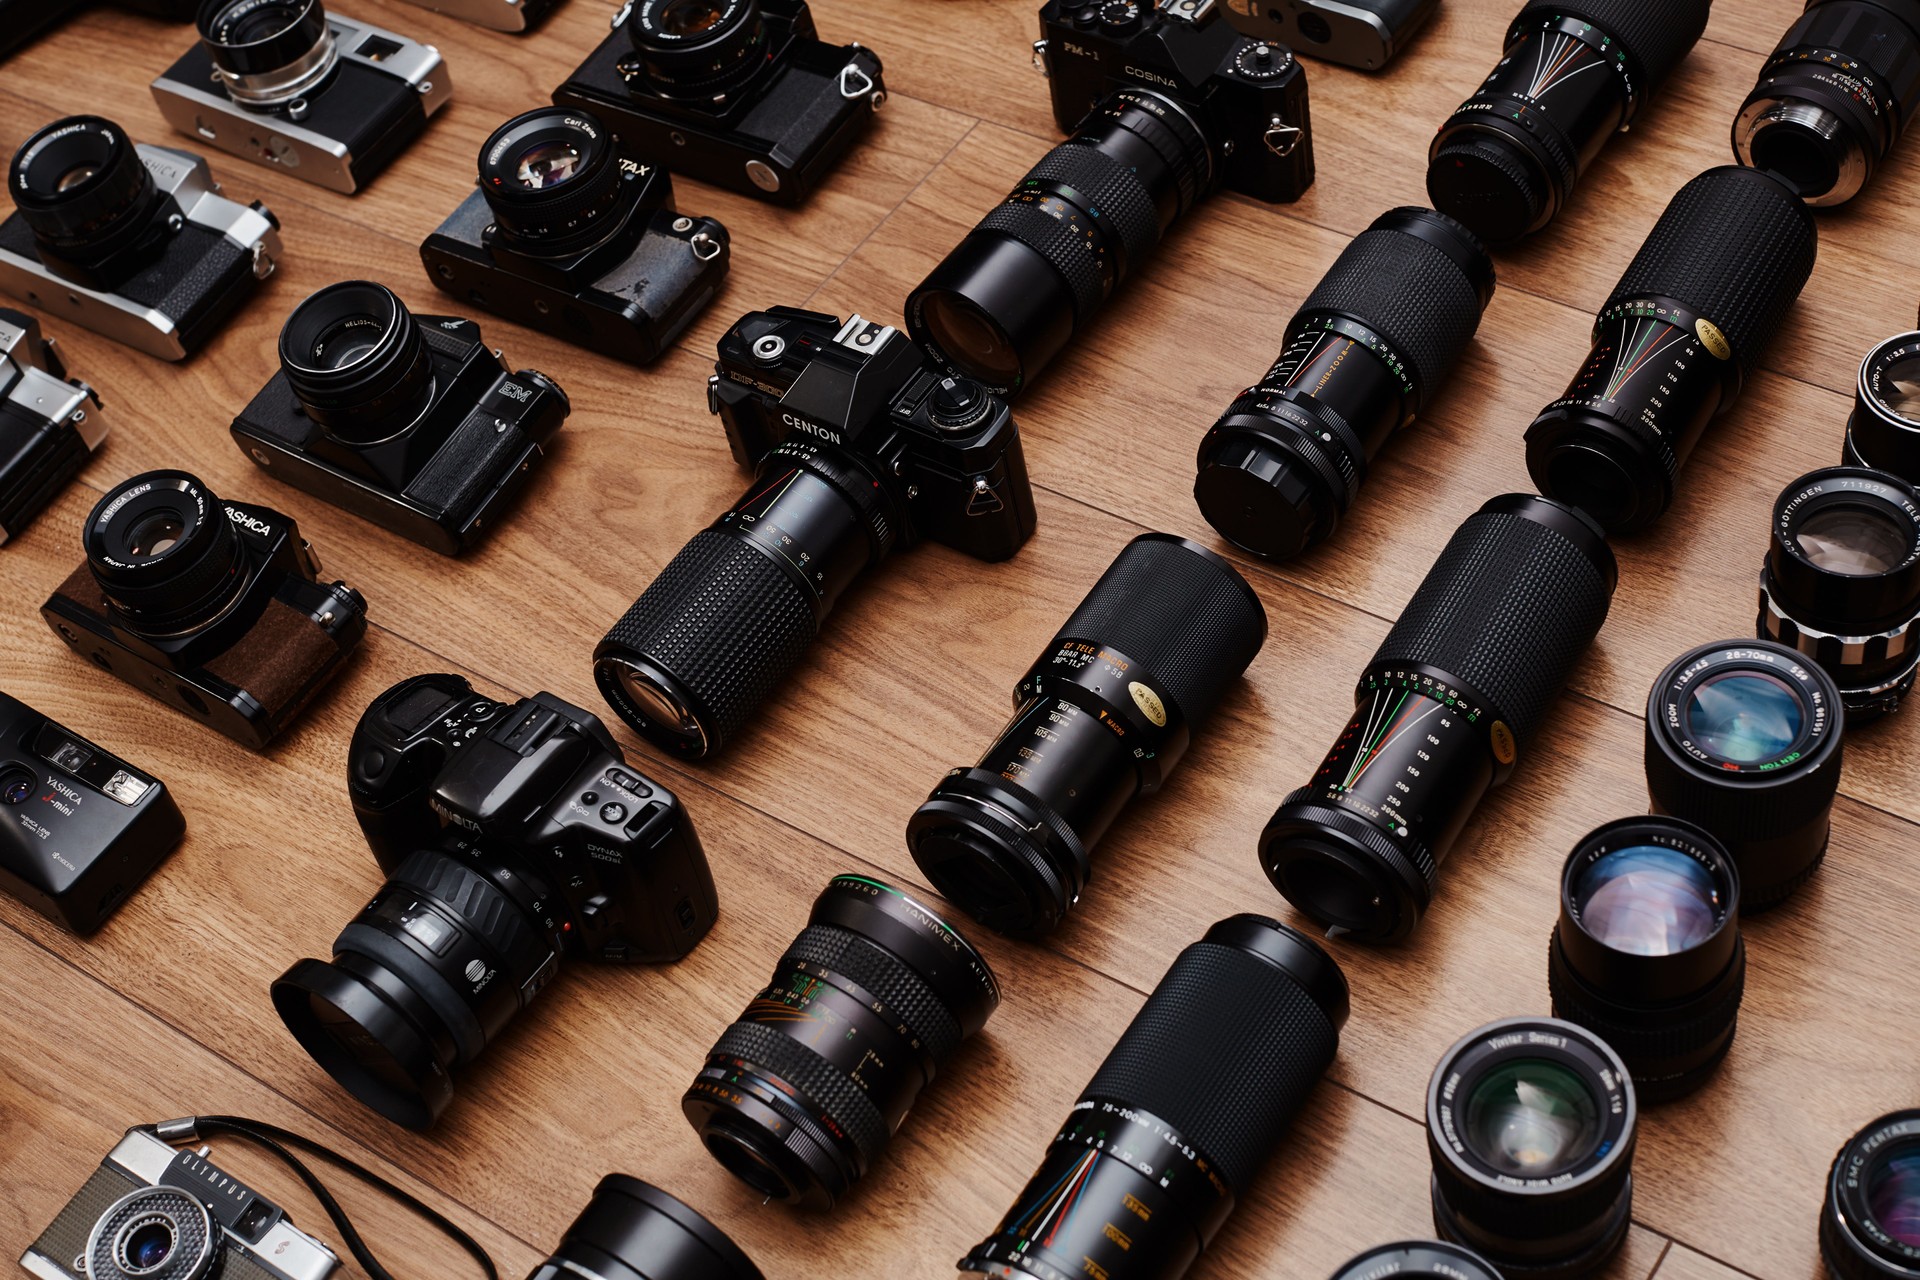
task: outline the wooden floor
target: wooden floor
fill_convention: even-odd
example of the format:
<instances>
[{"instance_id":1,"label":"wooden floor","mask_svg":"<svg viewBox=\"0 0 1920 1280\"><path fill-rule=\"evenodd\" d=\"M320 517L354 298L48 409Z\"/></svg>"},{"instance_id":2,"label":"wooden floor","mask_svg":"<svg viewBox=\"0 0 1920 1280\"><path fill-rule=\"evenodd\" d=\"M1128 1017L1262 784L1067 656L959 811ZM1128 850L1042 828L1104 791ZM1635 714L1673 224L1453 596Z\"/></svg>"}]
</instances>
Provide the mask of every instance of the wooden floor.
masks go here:
<instances>
[{"instance_id":1,"label":"wooden floor","mask_svg":"<svg viewBox=\"0 0 1920 1280\"><path fill-rule=\"evenodd\" d=\"M1319 183L1294 207L1223 197L1198 210L1017 411L1038 493L1040 532L1013 562L988 567L936 546L901 556L844 601L805 668L719 764L673 767L620 731L635 759L682 794L699 823L722 895L721 924L677 967L570 970L473 1071L432 1137L399 1132L350 1101L298 1050L269 1007L267 984L294 960L324 950L381 879L353 824L342 778L346 738L368 700L404 675L450 669L502 694L548 690L598 711L588 654L609 623L743 484L703 394L717 335L743 310L784 303L896 321L905 292L1056 139L1043 80L1029 67L1035 0L815 1L821 32L878 49L891 93L879 126L807 208L791 213L683 182L680 207L727 223L736 265L725 294L670 356L641 373L479 315L508 360L557 375L576 409L525 505L480 553L451 563L266 478L232 446L226 424L273 370L280 322L308 292L343 277L379 278L422 313L441 309L415 248L470 187L478 143L507 115L540 103L606 29L611 0L573 0L531 39L496 36L391 0L340 0L339 10L439 44L456 81L454 102L393 170L352 200L215 153L229 195L265 199L286 224L282 270L211 349L182 369L58 326L72 368L104 393L117 430L78 486L1 554L0 685L167 779L188 815L188 842L100 935L83 943L0 900L0 1253L17 1254L129 1124L194 1112L238 1112L297 1127L401 1171L485 1240L512 1277L530 1270L609 1170L654 1180L716 1219L772 1277L936 1277L997 1222L1083 1083L1178 949L1233 911L1295 916L1256 867L1254 838L1281 795L1307 779L1349 712L1352 681L1452 529L1491 494L1529 487L1519 436L1583 359L1592 314L1677 186L1728 157L1728 122L1800 0L1720 0L1705 38L1635 129L1605 152L1557 228L1499 260L1500 286L1477 343L1432 412L1390 447L1331 546L1284 567L1241 562L1271 615L1270 642L1161 796L1135 806L1097 855L1094 882L1067 926L1042 947L974 934L1003 979L1005 1005L930 1090L861 1190L828 1219L762 1205L703 1154L677 1103L717 1033L757 988L831 873L850 868L922 886L902 843L905 818L947 768L973 762L1007 714L1012 683L1121 545L1146 528L1217 542L1189 498L1200 433L1277 352L1282 325L1347 240L1388 206L1422 202L1430 132L1491 66L1515 0L1454 0L1384 77L1310 64ZM1397 951L1337 946L1355 1008L1329 1081L1194 1278L1316 1280L1372 1244L1430 1233L1422 1105L1435 1058L1465 1030L1500 1016L1547 1011L1546 949L1564 852L1585 830L1643 807L1641 710L1653 675L1685 646L1750 633L1770 500L1795 475L1834 462L1864 349L1914 322L1920 157L1912 147L1853 209L1822 217L1819 267L1762 373L1694 455L1673 513L1651 534L1625 543L1613 616L1532 755L1458 842L1426 923ZM1823 1177L1837 1145L1871 1117L1916 1101L1917 711L1853 738L1827 868L1790 906L1751 926L1747 1005L1728 1066L1702 1094L1643 1118L1633 1231L1612 1278L1809 1277ZM34 613L79 557L78 522L102 489L154 466L191 468L219 492L293 513L329 569L365 592L374 626L354 667L270 756L255 757L73 658ZM145 140L176 145L145 89L190 35L103 10L0 67L0 155L55 115L97 109ZM349 1192L398 1274L457 1277L466 1265L422 1230ZM267 1175L304 1227L326 1226L312 1202Z\"/></svg>"}]
</instances>

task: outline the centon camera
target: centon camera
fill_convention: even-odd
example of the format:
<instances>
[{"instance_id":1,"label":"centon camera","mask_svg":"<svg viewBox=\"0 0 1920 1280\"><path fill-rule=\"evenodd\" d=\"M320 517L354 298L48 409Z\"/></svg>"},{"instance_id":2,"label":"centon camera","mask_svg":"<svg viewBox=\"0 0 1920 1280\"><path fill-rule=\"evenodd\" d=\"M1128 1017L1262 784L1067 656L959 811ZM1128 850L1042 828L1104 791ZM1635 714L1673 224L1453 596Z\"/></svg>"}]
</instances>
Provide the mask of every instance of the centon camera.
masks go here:
<instances>
[{"instance_id":1,"label":"centon camera","mask_svg":"<svg viewBox=\"0 0 1920 1280\"><path fill-rule=\"evenodd\" d=\"M1309 56L1364 70L1380 70L1407 46L1439 6L1440 0L1224 0L1228 20L1242 33L1253 38L1288 45Z\"/></svg>"},{"instance_id":2,"label":"centon camera","mask_svg":"<svg viewBox=\"0 0 1920 1280\"><path fill-rule=\"evenodd\" d=\"M223 197L204 160L188 152L133 142L118 125L98 116L73 116L55 122L34 133L14 156L7 180L17 211L0 223L0 287L41 310L164 360L179 360L201 347L273 271L281 250L277 220L263 204L242 205Z\"/></svg>"},{"instance_id":3,"label":"centon camera","mask_svg":"<svg viewBox=\"0 0 1920 1280\"><path fill-rule=\"evenodd\" d=\"M0 307L0 545L22 529L62 491L106 439L108 427L98 395L85 383L69 377L53 340L42 337L37 319L24 313Z\"/></svg>"},{"instance_id":4,"label":"centon camera","mask_svg":"<svg viewBox=\"0 0 1920 1280\"><path fill-rule=\"evenodd\" d=\"M366 23L328 14L320 0L205 0L197 19L200 43L154 80L151 89L161 112L176 129L243 158L283 169L296 178L349 195L359 190L415 140L451 95L451 78L438 50Z\"/></svg>"},{"instance_id":5,"label":"centon camera","mask_svg":"<svg viewBox=\"0 0 1920 1280\"><path fill-rule=\"evenodd\" d=\"M477 188L423 244L420 252L432 283L450 295L598 353L641 365L656 359L713 299L729 268L729 237L719 221L676 213L671 178L664 168L623 155L617 138L589 112L548 106L519 115L495 130L480 150Z\"/></svg>"},{"instance_id":6,"label":"centon camera","mask_svg":"<svg viewBox=\"0 0 1920 1280\"><path fill-rule=\"evenodd\" d=\"M556 104L591 111L612 128L633 153L664 165L682 176L783 205L799 205L812 194L830 169L865 130L885 98L880 59L859 44L833 45L819 39L806 0L629 0L614 18L613 33L554 94Z\"/></svg>"}]
</instances>

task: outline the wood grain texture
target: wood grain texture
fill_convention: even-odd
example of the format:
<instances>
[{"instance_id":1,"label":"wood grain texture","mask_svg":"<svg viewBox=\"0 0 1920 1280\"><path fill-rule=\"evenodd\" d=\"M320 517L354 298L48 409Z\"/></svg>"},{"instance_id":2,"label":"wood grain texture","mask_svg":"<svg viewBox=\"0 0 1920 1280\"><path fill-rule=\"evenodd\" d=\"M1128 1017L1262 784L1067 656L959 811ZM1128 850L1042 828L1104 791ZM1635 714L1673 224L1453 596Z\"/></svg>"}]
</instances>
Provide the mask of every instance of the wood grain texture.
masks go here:
<instances>
[{"instance_id":1,"label":"wood grain texture","mask_svg":"<svg viewBox=\"0 0 1920 1280\"><path fill-rule=\"evenodd\" d=\"M876 129L805 210L785 212L683 181L679 206L729 225L736 264L725 294L653 369L619 367L485 314L474 317L510 362L558 376L576 410L512 521L469 558L448 562L277 483L232 447L226 423L272 371L279 324L299 298L341 277L379 278L422 314L460 310L425 281L416 246L468 189L477 145L502 118L541 102L604 31L611 3L572 0L533 38L501 38L394 0L339 0L338 10L435 42L449 58L456 98L419 144L352 200L216 153L210 160L232 196L269 202L287 226L283 269L199 359L171 367L58 328L70 365L106 395L117 433L70 494L1 552L0 682L11 693L166 777L189 817L188 842L102 933L84 943L1 901L0 1255L33 1237L126 1125L187 1111L243 1111L305 1129L406 1169L523 1275L610 1170L651 1179L713 1216L772 1277L935 1277L998 1220L1081 1085L1177 951L1223 914L1252 909L1299 922L1255 866L1254 839L1279 797L1309 776L1351 708L1351 682L1453 528L1491 493L1528 487L1518 436L1579 365L1596 307L1675 188L1728 155L1726 123L1798 0L1719 0L1708 36L1637 125L1602 156L1559 225L1500 262L1501 286L1476 343L1430 412L1390 446L1332 544L1291 565L1239 562L1270 613L1270 642L1161 795L1135 805L1097 854L1093 884L1061 933L1037 947L973 933L1002 977L1007 1002L927 1092L879 1167L831 1219L761 1205L705 1156L677 1105L710 1042L757 988L831 873L860 868L926 891L901 839L906 817L946 769L975 760L1004 720L1014 681L1125 540L1154 527L1218 544L1190 501L1194 448L1212 417L1273 358L1284 322L1352 234L1389 206L1420 201L1430 131L1492 64L1513 3L1455 0L1385 77L1311 64L1320 181L1293 207L1219 197L1191 215L1017 410L1038 492L1040 533L1013 562L984 566L936 545L905 554L850 592L802 669L721 762L678 767L618 730L634 761L684 795L715 864L723 921L685 963L620 971L576 964L471 1072L434 1135L403 1134L346 1099L292 1044L266 1001L267 984L296 958L320 954L380 880L352 821L341 778L346 740L366 701L406 674L451 669L502 695L546 689L596 710L589 649L645 584L745 483L704 403L714 339L741 310L785 302L896 321L904 294L1055 138L1043 82L1028 66L1033 0L818 1L822 33L879 49L893 94ZM1789 329L1733 413L1709 430L1665 522L1624 544L1614 615L1530 757L1465 832L1414 940L1390 952L1338 945L1356 1008L1329 1081L1194 1280L1317 1280L1362 1248L1429 1231L1423 1093L1438 1054L1481 1021L1546 1008L1545 951L1564 851L1590 827L1644 807L1640 716L1651 677L1688 645L1750 633L1769 502L1791 478L1836 459L1855 369L1868 345L1914 321L1909 253L1920 174L1897 160L1856 208L1821 219L1822 258ZM1698 1097L1645 1115L1633 1237L1613 1280L1806 1277L1817 1271L1813 1221L1831 1153L1858 1125L1911 1099L1919 802L1910 716L1853 736L1828 867L1796 901L1751 926L1748 999L1727 1069ZM374 625L363 653L270 757L253 757L73 659L33 614L78 557L77 522L107 485L152 466L188 466L221 493L292 513L329 569L366 592ZM144 87L182 48L186 30L97 12L0 67L0 153L58 113L101 110L145 140L174 144ZM367 1205L372 1235L421 1274L459 1274L418 1226ZM318 1231L318 1211L289 1194L296 1219Z\"/></svg>"}]
</instances>

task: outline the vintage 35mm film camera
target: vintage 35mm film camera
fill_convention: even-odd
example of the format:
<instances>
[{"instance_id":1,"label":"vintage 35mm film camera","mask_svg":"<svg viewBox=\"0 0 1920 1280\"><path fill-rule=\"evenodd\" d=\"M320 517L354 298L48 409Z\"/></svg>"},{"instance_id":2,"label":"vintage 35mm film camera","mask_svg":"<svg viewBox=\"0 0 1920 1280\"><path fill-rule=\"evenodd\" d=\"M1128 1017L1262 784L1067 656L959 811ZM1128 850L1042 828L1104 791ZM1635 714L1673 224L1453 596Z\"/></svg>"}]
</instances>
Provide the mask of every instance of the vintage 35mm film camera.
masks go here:
<instances>
[{"instance_id":1,"label":"vintage 35mm film camera","mask_svg":"<svg viewBox=\"0 0 1920 1280\"><path fill-rule=\"evenodd\" d=\"M1254 38L1287 45L1308 56L1364 70L1379 70L1407 46L1439 6L1440 0L1224 0L1228 19L1241 32Z\"/></svg>"},{"instance_id":2,"label":"vintage 35mm film camera","mask_svg":"<svg viewBox=\"0 0 1920 1280\"><path fill-rule=\"evenodd\" d=\"M0 307L0 545L22 529L62 491L104 441L109 431L98 395L84 382L69 378L52 339L42 338L37 318Z\"/></svg>"},{"instance_id":3,"label":"vintage 35mm film camera","mask_svg":"<svg viewBox=\"0 0 1920 1280\"><path fill-rule=\"evenodd\" d=\"M18 212L0 222L0 288L51 314L162 359L178 361L207 342L226 318L272 273L281 249L277 219L259 202L244 206L223 197L204 160L187 152L132 142L121 128L98 116L75 116L56 121L31 136L12 160L7 182Z\"/></svg>"},{"instance_id":4,"label":"vintage 35mm film camera","mask_svg":"<svg viewBox=\"0 0 1920 1280\"><path fill-rule=\"evenodd\" d=\"M298 178L348 195L360 189L425 130L427 120L451 97L451 78L437 49L365 23L327 13L321 0L208 0L198 16L199 43L156 79L150 88L162 113L175 128L249 160L281 168Z\"/></svg>"},{"instance_id":5,"label":"vintage 35mm film camera","mask_svg":"<svg viewBox=\"0 0 1920 1280\"><path fill-rule=\"evenodd\" d=\"M555 103L591 111L612 129L631 152L693 179L784 205L801 204L869 124L885 97L880 59L859 44L833 45L819 40L806 0L628 0L615 19L613 33L554 94Z\"/></svg>"},{"instance_id":6,"label":"vintage 35mm film camera","mask_svg":"<svg viewBox=\"0 0 1920 1280\"><path fill-rule=\"evenodd\" d=\"M719 221L677 214L667 170L622 154L616 137L589 112L549 106L517 116L494 132L480 150L478 187L420 248L431 281L443 291L530 327L635 365L653 361L711 301L729 269L729 237Z\"/></svg>"}]
</instances>

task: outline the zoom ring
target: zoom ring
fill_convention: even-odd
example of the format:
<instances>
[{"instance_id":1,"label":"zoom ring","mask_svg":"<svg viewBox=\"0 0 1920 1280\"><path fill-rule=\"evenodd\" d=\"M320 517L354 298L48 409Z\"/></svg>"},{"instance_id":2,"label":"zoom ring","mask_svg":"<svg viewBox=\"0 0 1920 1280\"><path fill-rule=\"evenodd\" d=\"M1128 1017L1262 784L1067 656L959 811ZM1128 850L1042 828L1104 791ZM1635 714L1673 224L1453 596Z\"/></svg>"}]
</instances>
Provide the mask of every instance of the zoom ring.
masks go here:
<instances>
[{"instance_id":1,"label":"zoom ring","mask_svg":"<svg viewBox=\"0 0 1920 1280\"><path fill-rule=\"evenodd\" d=\"M782 967L797 960L842 976L859 985L908 1026L935 1061L944 1060L963 1040L963 1030L934 991L908 966L892 954L844 928L811 924L796 937L783 956Z\"/></svg>"},{"instance_id":2,"label":"zoom ring","mask_svg":"<svg viewBox=\"0 0 1920 1280\"><path fill-rule=\"evenodd\" d=\"M850 1077L813 1050L782 1033L756 1022L736 1021L723 1032L708 1057L738 1059L802 1094L799 1105L812 1122L831 1128L838 1124L855 1148L862 1168L870 1167L891 1136L882 1113Z\"/></svg>"},{"instance_id":3,"label":"zoom ring","mask_svg":"<svg viewBox=\"0 0 1920 1280\"><path fill-rule=\"evenodd\" d=\"M1615 38L1642 79L1636 79L1635 88L1641 104L1650 99L1703 35L1709 18L1711 0L1582 0L1528 0L1516 23L1560 14L1586 21Z\"/></svg>"},{"instance_id":4,"label":"zoom ring","mask_svg":"<svg viewBox=\"0 0 1920 1280\"><path fill-rule=\"evenodd\" d=\"M535 974L550 949L529 925L527 915L490 881L462 861L436 850L416 850L401 862L390 879L412 888L453 910L493 950L517 983Z\"/></svg>"},{"instance_id":5,"label":"zoom ring","mask_svg":"<svg viewBox=\"0 0 1920 1280\"><path fill-rule=\"evenodd\" d=\"M1623 1017L1588 997L1579 979L1571 972L1559 942L1558 925L1551 938L1548 972L1552 1014L1592 1031L1631 1064L1636 1061L1659 1061L1694 1053L1726 1035L1733 1026L1743 997L1746 968L1744 940L1736 941L1730 986L1719 984L1707 993L1710 1003L1689 1002L1675 1010L1635 1010L1631 1017Z\"/></svg>"},{"instance_id":6,"label":"zoom ring","mask_svg":"<svg viewBox=\"0 0 1920 1280\"><path fill-rule=\"evenodd\" d=\"M1090 212L1109 220L1119 233L1124 256L1117 273L1121 279L1141 265L1159 243L1161 235L1152 197L1136 172L1093 146L1067 143L1044 155L1027 175L1027 180L1058 184L1079 193L1091 203Z\"/></svg>"},{"instance_id":7,"label":"zoom ring","mask_svg":"<svg viewBox=\"0 0 1920 1280\"><path fill-rule=\"evenodd\" d=\"M1028 246L1059 271L1074 295L1075 325L1086 324L1103 304L1109 288L1109 277L1104 277L1093 255L1097 250L1092 239L1030 203L1005 201L983 217L978 230L1002 233Z\"/></svg>"},{"instance_id":8,"label":"zoom ring","mask_svg":"<svg viewBox=\"0 0 1920 1280\"><path fill-rule=\"evenodd\" d=\"M1686 819L1707 829L1729 846L1762 845L1819 817L1829 809L1836 794L1845 742L1837 743L1832 759L1821 767L1826 781L1770 789L1763 805L1738 788L1700 785L1691 772L1671 762L1657 744L1650 742L1647 754L1647 778L1650 797L1660 813L1685 815ZM1750 901L1755 885L1743 884ZM1836 717L1842 710L1837 705L1830 710ZM1649 738L1657 730L1649 725Z\"/></svg>"},{"instance_id":9,"label":"zoom ring","mask_svg":"<svg viewBox=\"0 0 1920 1280\"><path fill-rule=\"evenodd\" d=\"M1328 824L1351 836L1374 857L1393 869L1405 883L1412 884L1416 878L1425 885L1428 897L1421 902L1424 907L1437 883L1437 864L1427 843L1411 834L1392 841L1371 823L1340 809L1319 802L1320 789L1309 786L1294 790L1282 799L1279 808L1296 821ZM1296 805L1307 806L1299 809L1291 809Z\"/></svg>"}]
</instances>

